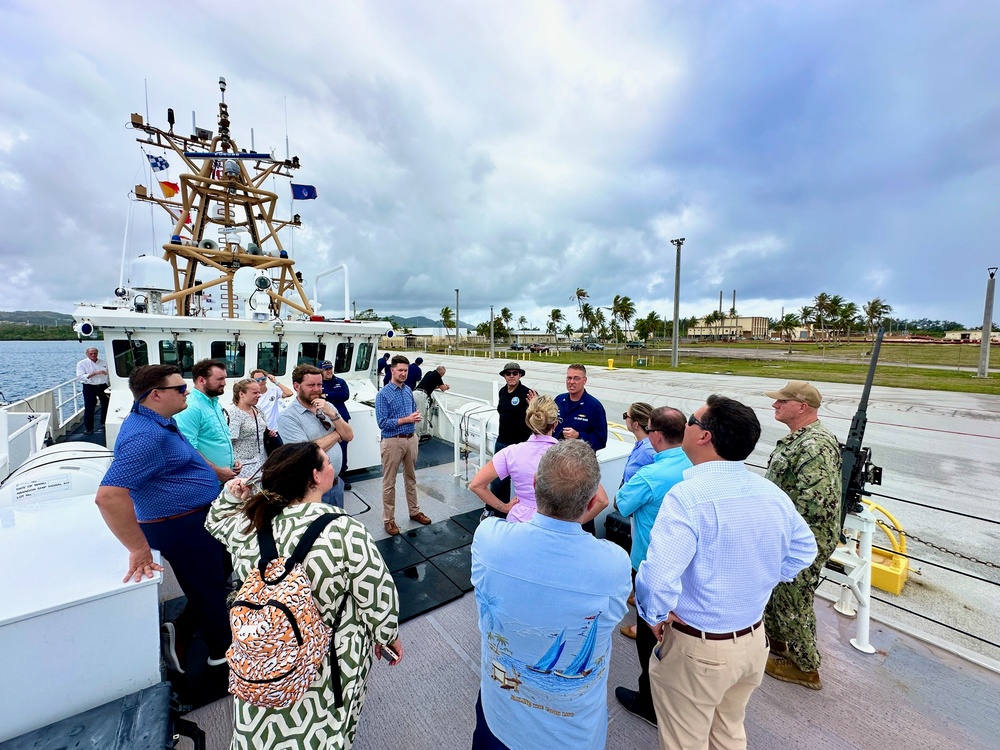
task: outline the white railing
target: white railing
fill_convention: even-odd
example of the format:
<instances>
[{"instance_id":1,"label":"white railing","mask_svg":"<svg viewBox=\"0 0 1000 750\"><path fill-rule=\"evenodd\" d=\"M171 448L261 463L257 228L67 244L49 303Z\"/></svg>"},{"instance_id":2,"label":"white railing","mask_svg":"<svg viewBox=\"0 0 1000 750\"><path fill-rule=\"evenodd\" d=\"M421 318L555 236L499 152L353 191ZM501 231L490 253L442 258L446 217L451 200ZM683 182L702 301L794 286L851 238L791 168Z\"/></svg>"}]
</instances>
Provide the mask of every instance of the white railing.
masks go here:
<instances>
[{"instance_id":1,"label":"white railing","mask_svg":"<svg viewBox=\"0 0 1000 750\"><path fill-rule=\"evenodd\" d=\"M33 431L27 429L30 422L34 422L40 416L46 416L46 428L51 439L57 440L73 430L81 418L83 412L82 389L78 380L71 379L21 400L0 407L0 411L11 417L3 434L0 434L0 456L6 450L7 459L10 464L16 466L12 456L23 454L28 433ZM16 448L11 448L11 440L19 442ZM43 446L39 445L26 447L38 450Z\"/></svg>"}]
</instances>

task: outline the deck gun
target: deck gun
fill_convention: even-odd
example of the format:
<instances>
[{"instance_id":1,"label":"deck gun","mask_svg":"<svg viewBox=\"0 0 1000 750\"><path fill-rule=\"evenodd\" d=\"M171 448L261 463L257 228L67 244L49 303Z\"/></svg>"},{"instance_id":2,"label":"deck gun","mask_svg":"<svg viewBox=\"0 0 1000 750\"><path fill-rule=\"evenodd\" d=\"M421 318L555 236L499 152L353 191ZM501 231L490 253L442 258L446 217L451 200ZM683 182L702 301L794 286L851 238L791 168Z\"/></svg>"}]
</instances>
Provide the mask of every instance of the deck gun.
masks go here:
<instances>
[{"instance_id":1,"label":"deck gun","mask_svg":"<svg viewBox=\"0 0 1000 750\"><path fill-rule=\"evenodd\" d=\"M841 528L843 528L848 513L862 511L861 497L865 494L866 484L881 485L882 469L871 462L871 449L862 445L867 422L867 407L881 345L884 334L884 327L879 327L872 352L868 371L858 408L853 418L848 436L842 447L842 471Z\"/></svg>"}]
</instances>

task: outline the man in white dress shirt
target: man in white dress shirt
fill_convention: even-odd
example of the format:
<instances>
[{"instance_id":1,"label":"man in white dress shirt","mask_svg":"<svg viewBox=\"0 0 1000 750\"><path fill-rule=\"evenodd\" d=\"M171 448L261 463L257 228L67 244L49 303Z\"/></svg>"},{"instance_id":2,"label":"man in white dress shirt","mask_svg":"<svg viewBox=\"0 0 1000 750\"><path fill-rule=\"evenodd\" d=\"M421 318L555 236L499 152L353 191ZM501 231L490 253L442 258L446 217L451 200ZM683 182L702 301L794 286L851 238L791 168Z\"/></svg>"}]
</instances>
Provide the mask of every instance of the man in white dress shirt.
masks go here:
<instances>
[{"instance_id":1,"label":"man in white dress shirt","mask_svg":"<svg viewBox=\"0 0 1000 750\"><path fill-rule=\"evenodd\" d=\"M101 414L100 425L102 431L106 423L109 405L110 395L108 391L109 381L107 363L100 359L97 347L90 347L85 351L86 357L77 364L76 371L76 376L82 384L82 391L84 406L84 420L85 434L89 435L94 433L94 420L97 402L101 403Z\"/></svg>"},{"instance_id":2,"label":"man in white dress shirt","mask_svg":"<svg viewBox=\"0 0 1000 750\"><path fill-rule=\"evenodd\" d=\"M762 623L763 610L776 583L791 580L814 560L818 550L813 535L788 496L771 482L747 470L743 463L753 450L760 435L760 424L752 409L735 400L713 395L689 417L681 446L693 465L666 495L654 524L646 560L639 566L635 586L638 613L652 627L658 643L651 658L649 672L661 748L704 748L710 743L721 750L745 750L744 716L751 693L761 683L769 649Z\"/></svg>"}]
</instances>

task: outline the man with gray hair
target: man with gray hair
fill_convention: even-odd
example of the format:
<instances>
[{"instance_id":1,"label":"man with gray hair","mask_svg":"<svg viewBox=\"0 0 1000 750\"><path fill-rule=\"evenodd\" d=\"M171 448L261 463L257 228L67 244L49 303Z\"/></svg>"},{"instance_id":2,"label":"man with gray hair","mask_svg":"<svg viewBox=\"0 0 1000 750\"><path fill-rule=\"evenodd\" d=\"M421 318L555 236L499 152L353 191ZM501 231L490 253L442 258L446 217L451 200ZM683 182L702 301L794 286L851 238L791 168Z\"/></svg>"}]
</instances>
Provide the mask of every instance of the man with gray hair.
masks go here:
<instances>
[{"instance_id":1,"label":"man with gray hair","mask_svg":"<svg viewBox=\"0 0 1000 750\"><path fill-rule=\"evenodd\" d=\"M76 372L77 379L81 382L84 405L84 420L85 434L89 435L94 432L94 418L98 401L101 405L101 430L105 427L109 407L110 395L108 390L109 380L107 365L103 360L99 359L99 350L95 347L88 347L85 352L86 358L77 363Z\"/></svg>"},{"instance_id":2,"label":"man with gray hair","mask_svg":"<svg viewBox=\"0 0 1000 750\"><path fill-rule=\"evenodd\" d=\"M472 582L475 587L482 636L481 687L476 707L477 722L472 745L474 750L529 747L566 747L595 750L605 747L607 728L607 683L612 633L626 611L630 585L630 559L621 547L583 532L580 521L598 500L601 471L593 449L581 440L569 440L552 447L540 460L535 479L537 514L528 522L515 524L489 517L478 526L472 546Z\"/></svg>"}]
</instances>

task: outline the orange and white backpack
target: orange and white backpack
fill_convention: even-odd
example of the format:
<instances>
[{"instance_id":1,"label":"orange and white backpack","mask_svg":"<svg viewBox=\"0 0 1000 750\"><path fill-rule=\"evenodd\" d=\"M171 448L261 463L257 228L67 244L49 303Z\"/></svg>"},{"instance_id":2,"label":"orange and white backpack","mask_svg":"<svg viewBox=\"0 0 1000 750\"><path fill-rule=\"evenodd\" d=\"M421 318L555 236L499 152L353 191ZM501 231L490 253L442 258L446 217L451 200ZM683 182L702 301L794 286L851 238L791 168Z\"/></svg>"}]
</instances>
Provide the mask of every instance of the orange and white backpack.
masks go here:
<instances>
[{"instance_id":1,"label":"orange and white backpack","mask_svg":"<svg viewBox=\"0 0 1000 750\"><path fill-rule=\"evenodd\" d=\"M244 581L231 605L229 613L233 641L226 654L230 670L229 692L238 698L255 706L280 708L288 706L302 698L321 673L323 659L329 656L337 709L343 706L341 678L333 635L338 627L346 605L346 594L339 608L332 627L324 622L312 595L311 583L304 566L305 557L325 527L340 515L329 512L311 522L297 544L290 558L278 557L270 523L257 531L261 557L257 566Z\"/></svg>"}]
</instances>

